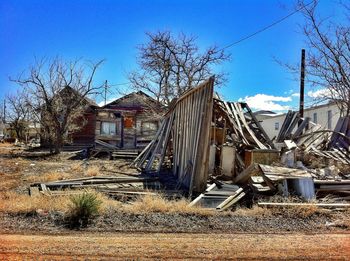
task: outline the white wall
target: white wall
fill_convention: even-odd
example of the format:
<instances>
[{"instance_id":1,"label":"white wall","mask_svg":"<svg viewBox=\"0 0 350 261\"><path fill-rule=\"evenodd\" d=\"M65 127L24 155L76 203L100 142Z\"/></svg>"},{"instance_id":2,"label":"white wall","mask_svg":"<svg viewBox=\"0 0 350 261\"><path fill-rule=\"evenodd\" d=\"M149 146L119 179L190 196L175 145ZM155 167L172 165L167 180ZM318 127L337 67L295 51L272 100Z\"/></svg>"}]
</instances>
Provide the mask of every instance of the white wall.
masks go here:
<instances>
[{"instance_id":1,"label":"white wall","mask_svg":"<svg viewBox=\"0 0 350 261\"><path fill-rule=\"evenodd\" d=\"M284 114L276 116L275 116L262 120L261 125L269 137L271 139L272 139L277 136L282 125L286 115ZM275 127L275 124L278 124L278 128L276 131Z\"/></svg>"},{"instance_id":2,"label":"white wall","mask_svg":"<svg viewBox=\"0 0 350 261\"><path fill-rule=\"evenodd\" d=\"M340 116L340 111L336 104L325 104L327 105L322 105L314 107L309 108L304 110L304 118L309 117L311 121L314 121L314 114L316 114L317 120L315 123L320 124L324 129L328 129L328 115L328 111L330 111L330 127L329 129L334 130L335 127ZM286 114L271 117L262 120L261 124L267 134L271 139L278 135L279 132L285 118ZM278 125L278 129L276 129L276 125Z\"/></svg>"}]
</instances>

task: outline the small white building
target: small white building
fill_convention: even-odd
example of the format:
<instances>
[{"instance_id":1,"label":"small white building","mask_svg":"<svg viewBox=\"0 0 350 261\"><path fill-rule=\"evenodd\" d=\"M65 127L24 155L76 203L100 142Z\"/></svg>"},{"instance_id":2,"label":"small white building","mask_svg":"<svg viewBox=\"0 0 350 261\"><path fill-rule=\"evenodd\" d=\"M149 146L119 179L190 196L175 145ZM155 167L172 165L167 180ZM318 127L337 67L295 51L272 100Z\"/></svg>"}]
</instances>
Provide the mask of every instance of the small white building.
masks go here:
<instances>
[{"instance_id":1,"label":"small white building","mask_svg":"<svg viewBox=\"0 0 350 261\"><path fill-rule=\"evenodd\" d=\"M319 124L325 129L334 130L340 116L340 110L334 101L329 103L304 109L304 118L309 117L312 122ZM284 121L286 114L280 114L278 115L271 115L268 117L261 118L259 119L262 126L269 137L271 139L277 136Z\"/></svg>"}]
</instances>

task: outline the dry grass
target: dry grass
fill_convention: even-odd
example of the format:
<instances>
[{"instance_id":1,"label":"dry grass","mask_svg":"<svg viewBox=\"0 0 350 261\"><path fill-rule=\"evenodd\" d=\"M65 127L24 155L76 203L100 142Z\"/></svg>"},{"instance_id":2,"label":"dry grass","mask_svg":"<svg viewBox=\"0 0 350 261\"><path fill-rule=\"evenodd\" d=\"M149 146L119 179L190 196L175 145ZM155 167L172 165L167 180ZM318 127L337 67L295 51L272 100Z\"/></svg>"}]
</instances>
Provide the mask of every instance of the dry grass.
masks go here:
<instances>
[{"instance_id":1,"label":"dry grass","mask_svg":"<svg viewBox=\"0 0 350 261\"><path fill-rule=\"evenodd\" d=\"M279 211L283 211L283 215L289 216L289 217L308 218L321 213L318 207L314 205L310 205L308 206L296 206L288 207L284 207Z\"/></svg>"},{"instance_id":2,"label":"dry grass","mask_svg":"<svg viewBox=\"0 0 350 261\"><path fill-rule=\"evenodd\" d=\"M100 174L100 172L99 167L95 166L89 166L87 170L84 174L84 176L90 177L95 176L101 175Z\"/></svg>"},{"instance_id":3,"label":"dry grass","mask_svg":"<svg viewBox=\"0 0 350 261\"><path fill-rule=\"evenodd\" d=\"M30 183L43 182L49 182L54 181L67 179L71 178L71 175L67 173L59 172L50 172L39 176L28 176L26 179L26 181Z\"/></svg>"},{"instance_id":4,"label":"dry grass","mask_svg":"<svg viewBox=\"0 0 350 261\"><path fill-rule=\"evenodd\" d=\"M0 192L0 212L7 213L31 213L39 209L49 212L50 211L61 211L65 212L69 211L71 204L70 195L60 196L46 196L42 195L33 197L28 195L21 194L11 191L9 192ZM94 193L97 197L98 200L102 202L101 207L101 213L105 212L109 208L121 208L123 203L110 199L104 195L93 190L84 190L85 192Z\"/></svg>"},{"instance_id":5,"label":"dry grass","mask_svg":"<svg viewBox=\"0 0 350 261\"><path fill-rule=\"evenodd\" d=\"M301 205L297 206L280 206L270 207L271 212L275 215L280 215L288 217L301 218L307 218L311 217L315 215L325 215L327 212L315 205ZM271 197L269 201L271 202L282 203L304 203L300 198L296 197L284 197L276 195L276 196ZM316 200L312 200L307 203L317 203Z\"/></svg>"},{"instance_id":6,"label":"dry grass","mask_svg":"<svg viewBox=\"0 0 350 261\"><path fill-rule=\"evenodd\" d=\"M269 209L264 207L260 207L256 205L255 205L251 208L237 208L233 213L233 215L238 216L243 216L264 217L268 217L273 215L272 211Z\"/></svg>"},{"instance_id":7,"label":"dry grass","mask_svg":"<svg viewBox=\"0 0 350 261\"><path fill-rule=\"evenodd\" d=\"M75 178L84 177L91 177L100 175L99 168L95 166L89 167L88 169L84 174L82 165L81 164L75 163L69 168L73 171L69 173L66 172L56 171L46 173L39 175L33 175L26 177L26 181L30 183L43 182L48 182L62 180Z\"/></svg>"},{"instance_id":8,"label":"dry grass","mask_svg":"<svg viewBox=\"0 0 350 261\"><path fill-rule=\"evenodd\" d=\"M97 196L97 200L101 202L102 202L100 209L100 212L103 213L112 208L117 209L122 209L124 204L119 201L115 200L110 198L104 194L91 189L88 189L83 191L94 194Z\"/></svg>"},{"instance_id":9,"label":"dry grass","mask_svg":"<svg viewBox=\"0 0 350 261\"><path fill-rule=\"evenodd\" d=\"M69 196L51 197L43 196L32 197L28 195L19 194L14 192L2 192L0 195L0 212L9 213L30 213L40 209L44 211L66 211L68 208Z\"/></svg>"},{"instance_id":10,"label":"dry grass","mask_svg":"<svg viewBox=\"0 0 350 261\"><path fill-rule=\"evenodd\" d=\"M16 161L12 159L1 159L1 163L0 182L0 191L4 191L9 190L16 188L21 185L21 180L22 174L21 172L23 168L22 166L24 162L20 160Z\"/></svg>"},{"instance_id":11,"label":"dry grass","mask_svg":"<svg viewBox=\"0 0 350 261\"><path fill-rule=\"evenodd\" d=\"M14 145L12 143L4 142L0 142L0 147L11 147Z\"/></svg>"},{"instance_id":12,"label":"dry grass","mask_svg":"<svg viewBox=\"0 0 350 261\"><path fill-rule=\"evenodd\" d=\"M196 206L192 207L188 206L189 202L185 199L177 200L167 200L160 195L145 195L147 196L141 197L132 204L124 206L124 210L128 212L137 213L150 213L154 212L163 213L171 213L192 214L204 216L215 215L216 213L214 211Z\"/></svg>"},{"instance_id":13,"label":"dry grass","mask_svg":"<svg viewBox=\"0 0 350 261\"><path fill-rule=\"evenodd\" d=\"M70 167L73 172L82 173L84 172L84 169L81 163L75 163L70 166Z\"/></svg>"}]
</instances>

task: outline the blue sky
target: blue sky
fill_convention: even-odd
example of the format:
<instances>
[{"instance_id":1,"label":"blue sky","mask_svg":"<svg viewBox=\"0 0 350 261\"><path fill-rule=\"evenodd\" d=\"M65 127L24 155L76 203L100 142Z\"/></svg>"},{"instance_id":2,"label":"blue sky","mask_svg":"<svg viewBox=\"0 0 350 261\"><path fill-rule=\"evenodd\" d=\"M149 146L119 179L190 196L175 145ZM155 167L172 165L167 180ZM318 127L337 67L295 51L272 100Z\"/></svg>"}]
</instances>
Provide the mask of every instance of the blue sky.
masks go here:
<instances>
[{"instance_id":1,"label":"blue sky","mask_svg":"<svg viewBox=\"0 0 350 261\"><path fill-rule=\"evenodd\" d=\"M9 75L14 77L25 70L36 58L58 56L68 59L84 58L90 60L107 59L98 72L94 82L98 84L108 80L111 84L127 82L127 72L136 68L137 45L146 41L145 32L154 32L160 30L169 30L175 33L192 34L198 36L198 45L203 49L213 44L225 46L283 17L291 12L294 1L270 0L203 1L167 0L140 1L84 0L68 1L36 0L31 1L1 0L0 8L0 101L8 93L16 91L17 86L8 80ZM297 106L298 98L296 94L300 85L287 70L276 63L272 57L291 63L299 63L301 49L305 47L303 35L298 32L298 25L303 22L301 14L296 14L281 23L254 37L228 49L232 56L231 60L218 68L229 73L227 85L218 90L228 100L247 100L254 109L282 109ZM334 15L339 11L334 1L322 0L319 4L319 11L323 14Z\"/></svg>"}]
</instances>

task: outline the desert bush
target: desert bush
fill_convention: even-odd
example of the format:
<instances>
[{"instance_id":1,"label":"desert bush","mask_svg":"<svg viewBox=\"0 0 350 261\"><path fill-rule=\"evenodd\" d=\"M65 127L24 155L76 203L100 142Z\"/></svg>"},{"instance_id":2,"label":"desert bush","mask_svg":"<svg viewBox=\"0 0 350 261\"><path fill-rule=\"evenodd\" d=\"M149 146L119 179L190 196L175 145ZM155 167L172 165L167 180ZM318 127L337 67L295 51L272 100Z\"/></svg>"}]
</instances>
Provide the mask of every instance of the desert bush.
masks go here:
<instances>
[{"instance_id":1,"label":"desert bush","mask_svg":"<svg viewBox=\"0 0 350 261\"><path fill-rule=\"evenodd\" d=\"M86 227L92 219L96 217L100 212L102 201L98 198L98 194L90 191L86 191L81 194L75 195L70 197L70 208L67 214L67 218L70 226L72 228Z\"/></svg>"}]
</instances>

